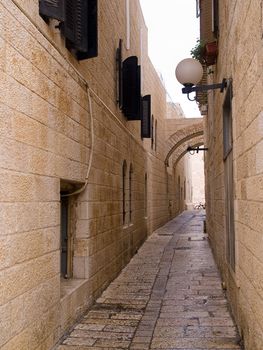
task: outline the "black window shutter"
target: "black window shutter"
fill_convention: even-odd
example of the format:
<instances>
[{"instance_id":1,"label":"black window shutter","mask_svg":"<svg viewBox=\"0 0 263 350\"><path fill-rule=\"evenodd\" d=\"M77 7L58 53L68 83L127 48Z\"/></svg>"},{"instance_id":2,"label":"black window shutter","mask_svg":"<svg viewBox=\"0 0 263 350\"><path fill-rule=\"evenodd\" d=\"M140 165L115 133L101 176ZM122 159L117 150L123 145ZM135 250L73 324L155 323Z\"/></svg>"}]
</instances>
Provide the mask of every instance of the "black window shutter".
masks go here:
<instances>
[{"instance_id":1,"label":"black window shutter","mask_svg":"<svg viewBox=\"0 0 263 350\"><path fill-rule=\"evenodd\" d=\"M213 0L213 26L212 30L216 38L218 37L219 31L219 4L218 0Z\"/></svg>"},{"instance_id":2,"label":"black window shutter","mask_svg":"<svg viewBox=\"0 0 263 350\"><path fill-rule=\"evenodd\" d=\"M140 114L141 106L141 85L140 66L138 66L138 58L135 56L131 56L126 59L123 63L123 85L122 83L123 89L123 95L122 93L123 100L123 104L122 109L124 114L128 120L140 120L141 118Z\"/></svg>"},{"instance_id":3,"label":"black window shutter","mask_svg":"<svg viewBox=\"0 0 263 350\"><path fill-rule=\"evenodd\" d=\"M88 45L87 58L89 58L98 56L98 7L97 0L89 0L88 5Z\"/></svg>"},{"instance_id":4,"label":"black window shutter","mask_svg":"<svg viewBox=\"0 0 263 350\"><path fill-rule=\"evenodd\" d=\"M123 100L122 96L123 90L122 83L123 85L123 78L122 73L123 75L122 66L122 39L120 39L119 42L119 46L117 49L116 56L116 60L117 68L116 66L118 80L117 87L117 101L119 105L120 109L122 109Z\"/></svg>"},{"instance_id":5,"label":"black window shutter","mask_svg":"<svg viewBox=\"0 0 263 350\"><path fill-rule=\"evenodd\" d=\"M88 39L87 41L88 35L88 0L75 0L75 18L74 45L76 50L82 52L87 52L88 48Z\"/></svg>"},{"instance_id":6,"label":"black window shutter","mask_svg":"<svg viewBox=\"0 0 263 350\"><path fill-rule=\"evenodd\" d=\"M137 97L136 101L137 105L137 110L138 112L136 120L141 120L141 66L137 66L137 82L136 93Z\"/></svg>"},{"instance_id":7,"label":"black window shutter","mask_svg":"<svg viewBox=\"0 0 263 350\"><path fill-rule=\"evenodd\" d=\"M97 16L97 0L66 0L65 16L64 33L66 40L67 47L71 50L73 50L77 58L80 60L98 56L98 39Z\"/></svg>"},{"instance_id":8,"label":"black window shutter","mask_svg":"<svg viewBox=\"0 0 263 350\"><path fill-rule=\"evenodd\" d=\"M71 46L72 47L74 46L76 26L75 19L75 1L73 0L65 0L65 20L64 24L63 29L64 34L67 41L67 46Z\"/></svg>"},{"instance_id":9,"label":"black window shutter","mask_svg":"<svg viewBox=\"0 0 263 350\"><path fill-rule=\"evenodd\" d=\"M144 138L151 138L151 95L147 95L142 98L142 107L141 114L142 112L141 125L141 137Z\"/></svg>"},{"instance_id":10,"label":"black window shutter","mask_svg":"<svg viewBox=\"0 0 263 350\"><path fill-rule=\"evenodd\" d=\"M64 19L64 0L39 0L39 14L45 19L51 18L56 19L60 21L63 21Z\"/></svg>"}]
</instances>

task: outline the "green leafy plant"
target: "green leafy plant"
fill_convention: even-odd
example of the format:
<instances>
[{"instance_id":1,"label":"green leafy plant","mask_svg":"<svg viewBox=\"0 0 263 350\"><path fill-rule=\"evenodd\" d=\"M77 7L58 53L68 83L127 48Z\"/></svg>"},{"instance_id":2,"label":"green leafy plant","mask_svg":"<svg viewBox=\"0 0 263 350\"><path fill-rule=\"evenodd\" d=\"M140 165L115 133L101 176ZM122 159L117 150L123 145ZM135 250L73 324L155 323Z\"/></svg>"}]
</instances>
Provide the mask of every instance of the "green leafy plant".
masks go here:
<instances>
[{"instance_id":1,"label":"green leafy plant","mask_svg":"<svg viewBox=\"0 0 263 350\"><path fill-rule=\"evenodd\" d=\"M202 64L206 63L205 62L205 48L206 42L200 39L197 39L196 45L194 47L190 52L190 53L192 57L193 58L197 60Z\"/></svg>"}]
</instances>

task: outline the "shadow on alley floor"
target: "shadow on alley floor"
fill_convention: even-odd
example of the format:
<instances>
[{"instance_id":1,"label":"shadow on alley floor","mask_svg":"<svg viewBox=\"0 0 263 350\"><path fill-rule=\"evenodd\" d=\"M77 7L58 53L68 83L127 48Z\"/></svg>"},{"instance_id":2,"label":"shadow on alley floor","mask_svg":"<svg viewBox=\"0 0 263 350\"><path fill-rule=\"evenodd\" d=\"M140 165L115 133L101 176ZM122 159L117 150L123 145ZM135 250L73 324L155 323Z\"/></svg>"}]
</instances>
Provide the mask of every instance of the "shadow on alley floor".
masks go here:
<instances>
[{"instance_id":1,"label":"shadow on alley floor","mask_svg":"<svg viewBox=\"0 0 263 350\"><path fill-rule=\"evenodd\" d=\"M56 350L91 350L119 349L212 350L240 349L238 343L239 339L236 328L228 311L228 305L221 286L220 275L214 262L207 238L203 231L203 221L205 217L203 211L189 211L182 214L159 229L146 241L137 254L120 274L110 285L92 308Z\"/></svg>"}]
</instances>

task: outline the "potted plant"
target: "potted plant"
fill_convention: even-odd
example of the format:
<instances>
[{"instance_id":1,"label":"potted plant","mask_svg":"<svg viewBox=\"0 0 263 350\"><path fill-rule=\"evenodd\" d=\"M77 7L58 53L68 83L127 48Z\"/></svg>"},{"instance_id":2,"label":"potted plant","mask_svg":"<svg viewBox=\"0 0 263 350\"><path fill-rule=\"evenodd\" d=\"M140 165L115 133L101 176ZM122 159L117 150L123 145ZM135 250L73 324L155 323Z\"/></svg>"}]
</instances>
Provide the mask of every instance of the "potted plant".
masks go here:
<instances>
[{"instance_id":1,"label":"potted plant","mask_svg":"<svg viewBox=\"0 0 263 350\"><path fill-rule=\"evenodd\" d=\"M211 42L205 42L204 40L198 39L196 44L194 48L190 51L191 56L199 61L202 65L206 65L207 66L215 64L218 53L217 41Z\"/></svg>"},{"instance_id":2,"label":"potted plant","mask_svg":"<svg viewBox=\"0 0 263 350\"><path fill-rule=\"evenodd\" d=\"M205 64L205 58L204 60L205 54L205 42L203 40L199 39L197 39L197 42L195 46L190 52L190 53L192 57L193 58L199 61L202 65Z\"/></svg>"}]
</instances>

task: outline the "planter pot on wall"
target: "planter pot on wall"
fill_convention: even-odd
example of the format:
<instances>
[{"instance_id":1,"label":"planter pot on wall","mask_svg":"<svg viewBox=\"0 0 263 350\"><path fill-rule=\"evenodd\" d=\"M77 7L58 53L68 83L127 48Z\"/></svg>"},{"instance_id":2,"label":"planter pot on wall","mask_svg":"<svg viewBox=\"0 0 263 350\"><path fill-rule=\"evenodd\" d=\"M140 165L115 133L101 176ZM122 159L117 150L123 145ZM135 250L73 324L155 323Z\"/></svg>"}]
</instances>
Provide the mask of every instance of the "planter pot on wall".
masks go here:
<instances>
[{"instance_id":1,"label":"planter pot on wall","mask_svg":"<svg viewBox=\"0 0 263 350\"><path fill-rule=\"evenodd\" d=\"M218 53L218 48L217 43L215 40L214 42L208 43L205 46L205 61L207 65L212 65L216 63L216 61Z\"/></svg>"}]
</instances>

